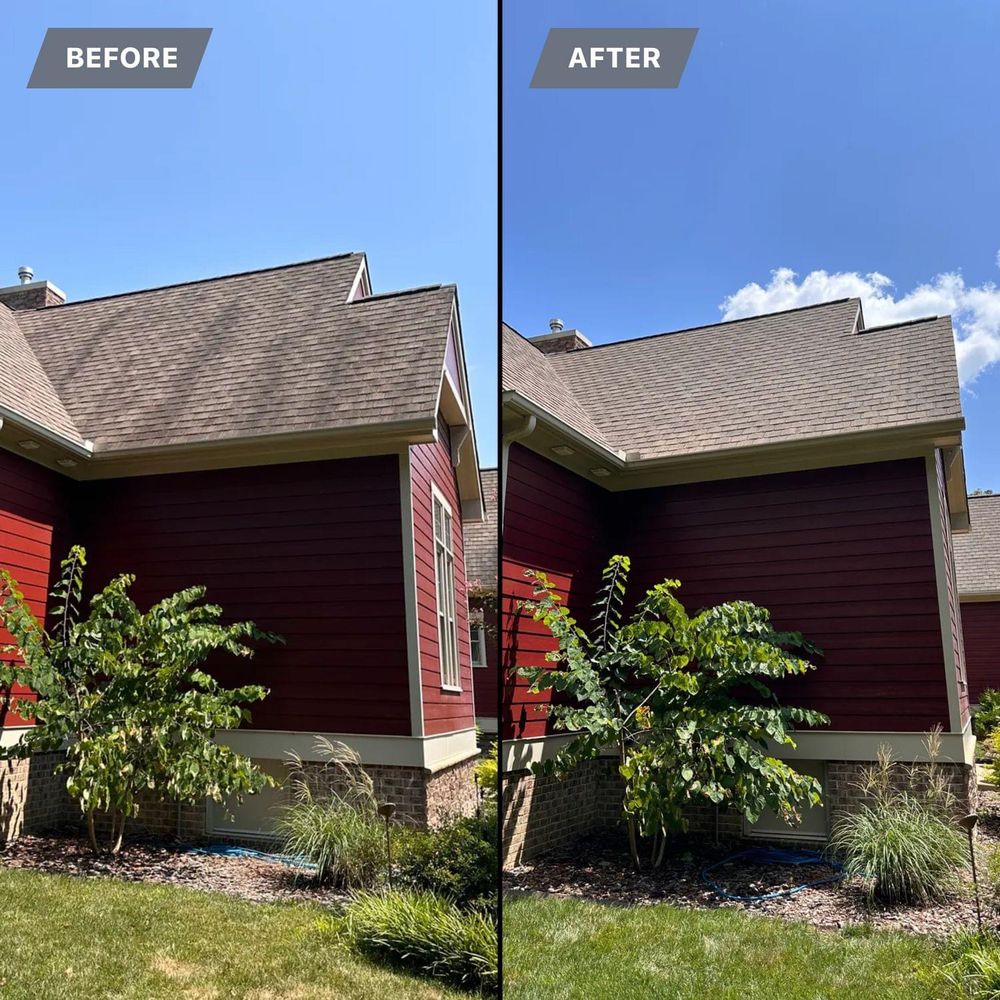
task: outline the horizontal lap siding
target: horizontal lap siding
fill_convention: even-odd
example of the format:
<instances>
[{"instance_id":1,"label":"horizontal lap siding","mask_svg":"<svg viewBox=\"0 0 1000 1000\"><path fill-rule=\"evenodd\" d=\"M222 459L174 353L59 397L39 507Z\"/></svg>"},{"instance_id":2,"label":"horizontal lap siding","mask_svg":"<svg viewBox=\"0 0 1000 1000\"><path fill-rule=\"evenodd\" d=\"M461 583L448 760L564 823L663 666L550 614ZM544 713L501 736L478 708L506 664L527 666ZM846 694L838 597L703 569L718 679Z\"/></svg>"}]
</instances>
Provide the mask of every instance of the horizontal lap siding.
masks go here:
<instances>
[{"instance_id":1,"label":"horizontal lap siding","mask_svg":"<svg viewBox=\"0 0 1000 1000\"><path fill-rule=\"evenodd\" d=\"M72 541L70 526L72 483L57 474L14 454L0 450L0 568L6 569L17 582L33 613L43 621L46 613L47 596L62 559ZM6 712L0 721L4 725L20 725L24 720ZM14 641L9 634L0 627L0 648ZM11 663L15 658L13 653L0 653L0 658Z\"/></svg>"},{"instance_id":2,"label":"horizontal lap siding","mask_svg":"<svg viewBox=\"0 0 1000 1000\"><path fill-rule=\"evenodd\" d=\"M950 730L926 470L922 458L653 489L613 495L620 550L632 556L634 596L667 576L681 580L679 596L690 612L729 600L746 599L768 608L779 628L799 630L824 650L817 671L780 685L781 696L790 703L820 710L830 716L832 729L872 731L923 731L938 723Z\"/></svg>"},{"instance_id":3,"label":"horizontal lap siding","mask_svg":"<svg viewBox=\"0 0 1000 1000\"><path fill-rule=\"evenodd\" d=\"M545 572L559 594L580 621L586 625L601 569L610 553L606 538L608 496L603 490L515 443L509 450L503 505L503 530L501 600L503 703L502 733L504 738L536 737L552 730L543 710L549 697L529 694L527 681L518 674L520 668L546 665L545 654L556 647L551 635L518 606L522 600L531 596L532 588L524 573L528 568Z\"/></svg>"},{"instance_id":4,"label":"horizontal lap siding","mask_svg":"<svg viewBox=\"0 0 1000 1000\"><path fill-rule=\"evenodd\" d=\"M448 426L439 421L439 441L410 448L418 624L425 735L435 735L469 728L474 725L473 685L460 499L454 469L451 464ZM457 645L461 688L459 692L442 690L439 653L433 524L431 494L432 482L453 510Z\"/></svg>"},{"instance_id":5,"label":"horizontal lap siding","mask_svg":"<svg viewBox=\"0 0 1000 1000\"><path fill-rule=\"evenodd\" d=\"M1000 689L1000 601L977 601L961 603L961 614L970 696L972 703L978 703L983 690L989 688Z\"/></svg>"},{"instance_id":6,"label":"horizontal lap siding","mask_svg":"<svg viewBox=\"0 0 1000 1000\"><path fill-rule=\"evenodd\" d=\"M484 717L497 718L499 691L499 677L497 639L497 616L495 602L490 602L489 606L482 608L485 633L486 667L476 668L473 673L475 705L475 715Z\"/></svg>"},{"instance_id":7,"label":"horizontal lap siding","mask_svg":"<svg viewBox=\"0 0 1000 1000\"><path fill-rule=\"evenodd\" d=\"M132 594L142 608L188 585L205 584L209 600L222 606L227 621L247 619L284 637L285 645L261 645L251 661L218 656L209 665L225 684L261 683L271 690L267 699L251 707L254 729L410 735L410 729L398 455L134 478L86 484L90 583L96 587L122 571L138 575Z\"/></svg>"}]
</instances>

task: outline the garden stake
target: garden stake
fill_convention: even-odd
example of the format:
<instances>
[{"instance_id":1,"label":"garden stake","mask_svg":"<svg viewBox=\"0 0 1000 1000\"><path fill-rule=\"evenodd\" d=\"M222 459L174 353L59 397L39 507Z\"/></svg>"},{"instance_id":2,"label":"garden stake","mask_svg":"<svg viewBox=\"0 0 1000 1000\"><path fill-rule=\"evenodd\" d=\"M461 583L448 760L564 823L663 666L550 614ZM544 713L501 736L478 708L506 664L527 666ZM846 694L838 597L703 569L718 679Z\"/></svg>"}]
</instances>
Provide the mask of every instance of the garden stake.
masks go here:
<instances>
[{"instance_id":1,"label":"garden stake","mask_svg":"<svg viewBox=\"0 0 1000 1000\"><path fill-rule=\"evenodd\" d=\"M978 816L973 814L969 814L959 821L959 826L967 833L969 840L970 856L975 892L977 908L977 919L978 929L981 934L982 931L982 922L980 900L977 875L973 836L975 827L978 822Z\"/></svg>"},{"instance_id":2,"label":"garden stake","mask_svg":"<svg viewBox=\"0 0 1000 1000\"><path fill-rule=\"evenodd\" d=\"M395 811L395 803L388 802L378 807L378 813L385 819L386 835L386 841L389 890L393 891L392 857L391 850L391 844L390 821Z\"/></svg>"}]
</instances>

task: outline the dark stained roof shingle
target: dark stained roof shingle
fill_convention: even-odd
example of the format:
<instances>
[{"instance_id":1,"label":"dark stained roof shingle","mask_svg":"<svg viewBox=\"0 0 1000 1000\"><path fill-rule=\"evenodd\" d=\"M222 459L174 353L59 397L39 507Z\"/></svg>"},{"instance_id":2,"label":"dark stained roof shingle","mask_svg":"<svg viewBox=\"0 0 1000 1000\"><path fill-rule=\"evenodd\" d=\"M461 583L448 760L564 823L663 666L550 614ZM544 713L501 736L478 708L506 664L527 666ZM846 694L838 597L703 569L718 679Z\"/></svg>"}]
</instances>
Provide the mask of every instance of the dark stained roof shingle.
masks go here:
<instances>
[{"instance_id":1,"label":"dark stained roof shingle","mask_svg":"<svg viewBox=\"0 0 1000 1000\"><path fill-rule=\"evenodd\" d=\"M313 432L434 418L455 294L450 284L346 302L363 260L362 254L350 254L295 265L15 313L17 324L66 414L53 414L94 442L96 452L115 452L298 432Z\"/></svg>"},{"instance_id":2,"label":"dark stained roof shingle","mask_svg":"<svg viewBox=\"0 0 1000 1000\"><path fill-rule=\"evenodd\" d=\"M479 522L467 522L464 528L464 547L466 575L470 581L477 581L485 586L495 586L498 578L498 480L497 469L481 469L481 478L484 507L484 519Z\"/></svg>"}]
</instances>

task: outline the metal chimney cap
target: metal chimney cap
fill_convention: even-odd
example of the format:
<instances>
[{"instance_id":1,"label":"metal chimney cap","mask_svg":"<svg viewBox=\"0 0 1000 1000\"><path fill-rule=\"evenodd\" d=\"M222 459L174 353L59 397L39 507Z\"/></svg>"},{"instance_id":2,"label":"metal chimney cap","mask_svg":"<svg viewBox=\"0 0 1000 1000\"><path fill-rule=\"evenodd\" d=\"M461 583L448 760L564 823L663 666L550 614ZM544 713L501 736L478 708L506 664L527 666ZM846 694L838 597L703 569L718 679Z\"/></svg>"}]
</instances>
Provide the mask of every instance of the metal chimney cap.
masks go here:
<instances>
[{"instance_id":1,"label":"metal chimney cap","mask_svg":"<svg viewBox=\"0 0 1000 1000\"><path fill-rule=\"evenodd\" d=\"M29 266L23 265L18 268L17 274L20 280L21 284L27 284L31 282L34 276L33 269Z\"/></svg>"},{"instance_id":2,"label":"metal chimney cap","mask_svg":"<svg viewBox=\"0 0 1000 1000\"><path fill-rule=\"evenodd\" d=\"M564 327L562 319L558 318L553 318L549 320L549 325L550 331L554 333L563 331Z\"/></svg>"}]
</instances>

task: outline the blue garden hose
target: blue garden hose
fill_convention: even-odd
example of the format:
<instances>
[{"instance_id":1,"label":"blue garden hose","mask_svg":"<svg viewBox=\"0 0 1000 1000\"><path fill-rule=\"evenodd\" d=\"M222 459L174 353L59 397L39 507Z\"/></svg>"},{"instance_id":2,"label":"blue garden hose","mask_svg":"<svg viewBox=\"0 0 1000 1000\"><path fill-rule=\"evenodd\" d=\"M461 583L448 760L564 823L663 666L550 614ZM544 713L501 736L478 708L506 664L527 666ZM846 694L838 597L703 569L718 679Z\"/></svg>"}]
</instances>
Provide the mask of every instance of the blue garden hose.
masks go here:
<instances>
[{"instance_id":1,"label":"blue garden hose","mask_svg":"<svg viewBox=\"0 0 1000 1000\"><path fill-rule=\"evenodd\" d=\"M838 881L843 878L843 868L841 864L830 860L815 852L772 848L750 848L730 855L710 865L703 867L701 874L702 879L716 894L727 899L739 901L760 901L793 895L806 889ZM784 889L756 895L742 895L731 893L711 878L709 874L722 866L736 860L743 860L754 864L767 865L781 864L794 866L812 864L822 864L833 870L833 875Z\"/></svg>"},{"instance_id":2,"label":"blue garden hose","mask_svg":"<svg viewBox=\"0 0 1000 1000\"><path fill-rule=\"evenodd\" d=\"M218 856L249 858L283 864L288 866L309 869L315 869L316 865L308 862L305 858L279 854L272 854L230 844L215 844L204 847L189 847L186 853L203 854Z\"/></svg>"}]
</instances>

